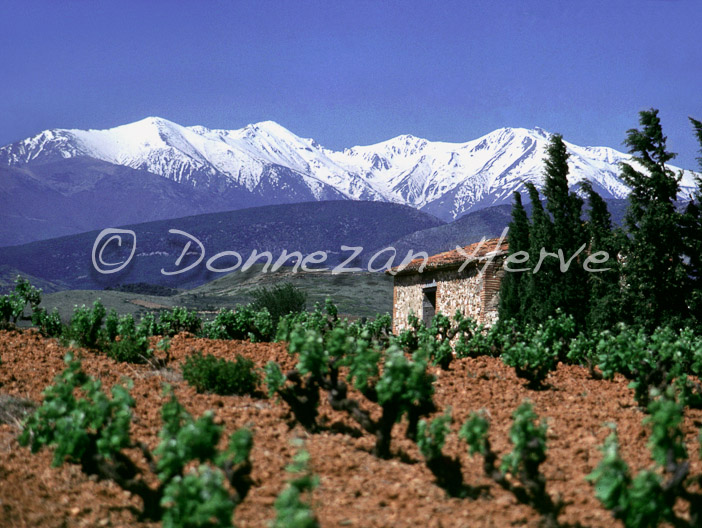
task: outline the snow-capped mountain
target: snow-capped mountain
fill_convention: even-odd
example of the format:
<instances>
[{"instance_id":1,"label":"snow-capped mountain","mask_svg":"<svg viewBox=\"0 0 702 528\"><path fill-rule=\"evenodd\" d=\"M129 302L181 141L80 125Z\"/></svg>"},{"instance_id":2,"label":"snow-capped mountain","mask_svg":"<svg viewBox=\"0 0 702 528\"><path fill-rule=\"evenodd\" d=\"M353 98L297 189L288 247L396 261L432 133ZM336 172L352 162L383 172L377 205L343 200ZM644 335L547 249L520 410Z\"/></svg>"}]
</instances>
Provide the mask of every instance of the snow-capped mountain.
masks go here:
<instances>
[{"instance_id":1,"label":"snow-capped mountain","mask_svg":"<svg viewBox=\"0 0 702 528\"><path fill-rule=\"evenodd\" d=\"M503 128L466 143L433 142L406 134L374 145L353 147L340 152L327 149L310 139L301 138L272 121L257 123L238 130L214 130L199 126L185 127L161 118L151 117L137 122L105 130L49 130L27 139L0 148L0 166L33 167L70 158L88 158L158 175L200 191L216 193L219 199L231 203L231 209L252 205L335 199L386 201L409 205L448 220L481 208L510 202L512 192L520 189L526 180L540 187L543 180L543 160L550 133L540 129ZM624 198L629 188L618 178L619 162L629 160L628 155L606 147L582 147L568 143L570 178L573 185L587 179L604 198ZM684 196L694 188L693 172L685 171L681 185Z\"/></svg>"}]
</instances>

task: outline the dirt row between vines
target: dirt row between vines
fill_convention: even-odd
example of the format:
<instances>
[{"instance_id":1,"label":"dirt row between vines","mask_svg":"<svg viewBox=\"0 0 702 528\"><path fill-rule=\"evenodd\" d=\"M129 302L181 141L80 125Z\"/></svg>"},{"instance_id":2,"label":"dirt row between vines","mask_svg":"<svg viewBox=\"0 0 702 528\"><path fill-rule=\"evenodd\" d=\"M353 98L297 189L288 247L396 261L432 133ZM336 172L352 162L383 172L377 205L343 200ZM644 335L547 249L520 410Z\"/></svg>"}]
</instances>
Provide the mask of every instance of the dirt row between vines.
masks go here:
<instances>
[{"instance_id":1,"label":"dirt row between vines","mask_svg":"<svg viewBox=\"0 0 702 528\"><path fill-rule=\"evenodd\" d=\"M119 363L89 351L81 351L84 369L109 387L126 376L135 382L131 393L136 401L132 434L155 448L160 427L160 409L165 400L163 384L171 384L177 397L194 416L213 409L217 422L223 424L227 435L238 427L249 426L255 435L252 455L254 486L234 514L236 527L265 527L275 514L272 504L288 478L284 469L295 452L290 440L301 437L311 456L311 470L320 477L320 485L313 493L310 501L323 527L413 527L538 526L539 516L483 476L480 458L471 459L455 433L472 410L486 409L491 421L490 440L501 455L511 450L508 435L513 410L527 397L548 424L548 458L543 467L551 495L560 495L567 503L560 522L594 527L614 525L611 515L595 500L593 487L583 479L601 459L598 447L609 433L606 423L616 422L625 458L633 470L648 467L651 463L646 445L648 434L640 422L644 416L637 407L623 377L611 381L594 381L583 368L562 365L548 378L549 390L531 391L499 359L485 358L456 360L449 371L432 369L437 378L435 400L440 408L453 407L454 424L444 452L460 457L466 482L475 486L488 486L489 492L477 500L450 499L437 487L415 444L404 438L404 423L394 429L392 460L378 460L370 454L374 442L342 414L332 410L325 401L320 408L325 431L311 435L291 423L286 404L262 397L198 394L181 379L180 364L195 350L230 359L238 353L255 361L260 368L271 359L290 369L294 364L284 344L256 344L240 341L211 341L181 334L172 340L172 360L167 369ZM0 414L8 423L0 424L0 527L116 527L157 526L138 522L135 513L140 501L109 482L98 482L83 475L75 465L51 468L51 453L46 450L34 455L17 443L18 421L6 418L16 406L15 398L41 402L42 391L63 369L66 350L54 340L44 339L33 331L0 333ZM697 434L702 421L701 411L687 410L684 427L694 473L701 472Z\"/></svg>"}]
</instances>

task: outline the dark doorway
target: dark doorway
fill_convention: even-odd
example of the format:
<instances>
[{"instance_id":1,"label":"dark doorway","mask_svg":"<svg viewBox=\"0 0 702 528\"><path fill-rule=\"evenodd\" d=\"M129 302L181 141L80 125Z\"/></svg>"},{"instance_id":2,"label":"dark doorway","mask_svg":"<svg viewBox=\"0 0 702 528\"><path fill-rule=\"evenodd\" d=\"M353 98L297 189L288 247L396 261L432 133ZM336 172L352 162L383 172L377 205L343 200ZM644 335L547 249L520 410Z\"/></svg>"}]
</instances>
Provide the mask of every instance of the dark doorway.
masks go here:
<instances>
[{"instance_id":1,"label":"dark doorway","mask_svg":"<svg viewBox=\"0 0 702 528\"><path fill-rule=\"evenodd\" d=\"M436 286L431 287L425 287L423 290L422 319L425 324L428 328L431 324L436 311Z\"/></svg>"}]
</instances>

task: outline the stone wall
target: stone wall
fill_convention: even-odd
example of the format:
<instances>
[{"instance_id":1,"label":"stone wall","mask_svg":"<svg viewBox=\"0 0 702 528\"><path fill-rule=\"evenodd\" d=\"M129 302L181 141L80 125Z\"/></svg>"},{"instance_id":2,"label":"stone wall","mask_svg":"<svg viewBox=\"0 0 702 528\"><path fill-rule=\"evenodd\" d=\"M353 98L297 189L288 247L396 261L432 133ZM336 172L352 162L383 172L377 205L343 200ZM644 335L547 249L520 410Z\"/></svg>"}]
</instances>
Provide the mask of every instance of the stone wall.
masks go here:
<instances>
[{"instance_id":1,"label":"stone wall","mask_svg":"<svg viewBox=\"0 0 702 528\"><path fill-rule=\"evenodd\" d=\"M487 327L494 325L498 321L499 293L502 278L504 277L505 272L502 266L504 261L504 256L489 264L486 268L484 273L483 286L481 293L481 302L483 309L483 318L480 322Z\"/></svg>"},{"instance_id":2,"label":"stone wall","mask_svg":"<svg viewBox=\"0 0 702 528\"><path fill-rule=\"evenodd\" d=\"M393 301L393 332L397 334L407 327L407 317L411 313L421 318L423 294L423 286L432 282L432 278L429 277L429 273L416 274L397 276L394 278Z\"/></svg>"},{"instance_id":3,"label":"stone wall","mask_svg":"<svg viewBox=\"0 0 702 528\"><path fill-rule=\"evenodd\" d=\"M500 281L504 273L502 269L502 258L498 258L486 266L482 274L484 264L472 266L459 273L458 269L431 271L396 276L394 280L393 311L393 331L397 333L407 328L407 317L410 312L421 318L422 313L423 287L435 283L436 287L436 311L452 317L457 309L467 316L489 327L497 321Z\"/></svg>"}]
</instances>

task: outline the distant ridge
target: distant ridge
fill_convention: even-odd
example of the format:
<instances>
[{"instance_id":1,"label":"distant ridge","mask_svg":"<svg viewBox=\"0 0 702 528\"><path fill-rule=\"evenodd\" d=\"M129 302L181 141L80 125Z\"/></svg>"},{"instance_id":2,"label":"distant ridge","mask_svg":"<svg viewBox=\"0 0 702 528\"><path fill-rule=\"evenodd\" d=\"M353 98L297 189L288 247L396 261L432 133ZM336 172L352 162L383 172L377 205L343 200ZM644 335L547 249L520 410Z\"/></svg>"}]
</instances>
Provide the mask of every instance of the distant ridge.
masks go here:
<instances>
[{"instance_id":1,"label":"distant ridge","mask_svg":"<svg viewBox=\"0 0 702 528\"><path fill-rule=\"evenodd\" d=\"M404 254L411 249L415 251L426 251L429 256L442 252L452 250L458 246L462 247L479 241L484 237L488 239L500 236L511 220L511 213L512 205L502 205L483 209L469 213L450 223L405 235L391 244L397 250L398 254ZM607 206L615 225L620 225L623 221L628 205L628 200L607 200ZM532 207L529 203L524 206L530 216ZM582 218L587 219L586 210Z\"/></svg>"},{"instance_id":2,"label":"distant ridge","mask_svg":"<svg viewBox=\"0 0 702 528\"><path fill-rule=\"evenodd\" d=\"M141 282L188 289L224 275L206 271L206 260L223 251L236 251L246 260L254 249L258 252L270 251L275 261L285 249L288 253L299 251L305 256L318 251L325 251L328 255L326 265L333 266L353 255L351 251L341 251L341 245L364 247L360 261L397 239L410 233L442 225L442 220L407 206L378 202L346 201L326 201L258 207L227 212L206 214L126 226L135 232L137 240L134 258L123 272L103 275L95 271L91 258L94 244L99 230L15 246L0 248L0 263L12 269L73 289L102 289L120 284ZM206 253L202 263L190 272L169 277L160 273L162 268L167 270L182 269L197 259L200 254L194 242L179 268L175 264L188 240L185 236L168 233L171 228L189 233L203 243ZM234 264L235 259L224 259L215 266L222 269ZM125 234L123 249L131 248L132 238ZM107 252L105 260L121 260ZM111 249L120 249L113 243Z\"/></svg>"}]
</instances>

